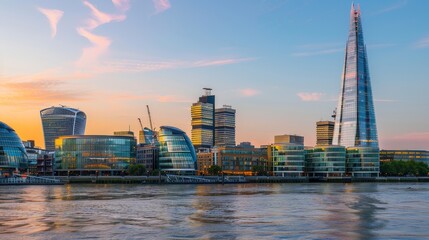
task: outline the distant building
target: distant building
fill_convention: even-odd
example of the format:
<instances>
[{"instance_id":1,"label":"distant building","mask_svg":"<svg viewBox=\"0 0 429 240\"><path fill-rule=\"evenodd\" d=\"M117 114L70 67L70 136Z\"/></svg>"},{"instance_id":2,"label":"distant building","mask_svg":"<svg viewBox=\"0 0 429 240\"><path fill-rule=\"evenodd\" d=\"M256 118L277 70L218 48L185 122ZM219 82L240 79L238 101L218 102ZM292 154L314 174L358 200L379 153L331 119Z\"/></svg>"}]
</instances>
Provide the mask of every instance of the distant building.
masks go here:
<instances>
[{"instance_id":1,"label":"distant building","mask_svg":"<svg viewBox=\"0 0 429 240\"><path fill-rule=\"evenodd\" d=\"M272 169L273 175L276 176L291 177L295 177L304 176L305 158L305 153L303 144L289 143L276 143L271 145L268 149L268 157L269 165Z\"/></svg>"},{"instance_id":2,"label":"distant building","mask_svg":"<svg viewBox=\"0 0 429 240\"><path fill-rule=\"evenodd\" d=\"M320 121L316 123L316 135L317 139L316 144L318 146L327 146L332 145L333 136L334 130L335 122L331 121Z\"/></svg>"},{"instance_id":3,"label":"distant building","mask_svg":"<svg viewBox=\"0 0 429 240\"><path fill-rule=\"evenodd\" d=\"M27 155L23 143L19 137L13 129L4 123L0 121L0 176L11 176L17 168L20 172L24 172L28 169L28 164Z\"/></svg>"},{"instance_id":4,"label":"distant building","mask_svg":"<svg viewBox=\"0 0 429 240\"><path fill-rule=\"evenodd\" d=\"M215 142L215 96L210 93L212 89L208 88L204 88L205 94L199 98L199 101L193 104L191 108L191 113L192 123L191 121L192 128L191 137L194 147L198 150L202 148L210 148L214 146Z\"/></svg>"},{"instance_id":5,"label":"distant building","mask_svg":"<svg viewBox=\"0 0 429 240\"><path fill-rule=\"evenodd\" d=\"M250 143L252 142L242 142L238 144L237 147L246 148L255 148L255 146Z\"/></svg>"},{"instance_id":6,"label":"distant building","mask_svg":"<svg viewBox=\"0 0 429 240\"><path fill-rule=\"evenodd\" d=\"M265 171L269 172L268 165L268 160L267 153L266 149L243 147L238 146L236 147L218 147L214 154L214 160L217 164L221 166L224 173L230 175L254 175L253 168L257 166L262 167Z\"/></svg>"},{"instance_id":7,"label":"distant building","mask_svg":"<svg viewBox=\"0 0 429 240\"><path fill-rule=\"evenodd\" d=\"M190 175L195 175L196 171L196 153L191 141L184 131L174 127L168 126L161 126L158 133L159 155L159 170L162 171L173 174Z\"/></svg>"},{"instance_id":8,"label":"distant building","mask_svg":"<svg viewBox=\"0 0 429 240\"><path fill-rule=\"evenodd\" d=\"M115 175L123 175L130 164L134 164L136 159L136 141L134 137L126 136L96 135L77 135L73 136L61 136L55 140L55 164L57 175Z\"/></svg>"},{"instance_id":9,"label":"distant building","mask_svg":"<svg viewBox=\"0 0 429 240\"><path fill-rule=\"evenodd\" d=\"M214 151L218 151L217 150L215 146L210 152L198 152L197 155L197 174L200 175L208 175L208 170L211 166L216 165L217 165L214 161Z\"/></svg>"},{"instance_id":10,"label":"distant building","mask_svg":"<svg viewBox=\"0 0 429 240\"><path fill-rule=\"evenodd\" d=\"M114 136L123 136L134 137L134 132L130 131L115 131L114 134Z\"/></svg>"},{"instance_id":11,"label":"distant building","mask_svg":"<svg viewBox=\"0 0 429 240\"><path fill-rule=\"evenodd\" d=\"M335 125L333 141L332 145L339 145L347 147L369 147L378 148L378 140L375 115L367 55L366 46L364 42L361 18L361 12L359 6L357 10L353 5L351 6L349 30L344 61L344 66L340 93L335 120Z\"/></svg>"},{"instance_id":12,"label":"distant building","mask_svg":"<svg viewBox=\"0 0 429 240\"><path fill-rule=\"evenodd\" d=\"M380 153L380 160L381 162L400 161L413 161L426 163L429 167L429 151L423 150L381 150Z\"/></svg>"},{"instance_id":13,"label":"distant building","mask_svg":"<svg viewBox=\"0 0 429 240\"><path fill-rule=\"evenodd\" d=\"M35 141L33 140L26 140L28 141L23 141L27 155L28 161L28 172L33 175L39 174L38 173L38 159L49 152L45 150L37 147L35 147Z\"/></svg>"},{"instance_id":14,"label":"distant building","mask_svg":"<svg viewBox=\"0 0 429 240\"><path fill-rule=\"evenodd\" d=\"M54 175L54 154L45 152L46 153L39 154L37 160L37 175L46 176L50 176Z\"/></svg>"},{"instance_id":15,"label":"distant building","mask_svg":"<svg viewBox=\"0 0 429 240\"><path fill-rule=\"evenodd\" d=\"M52 107L44 109L40 111L45 143L45 149L49 151L55 151L55 139L61 136L72 135L82 135L85 133L86 121L87 118L85 113L77 109L62 106L58 107Z\"/></svg>"},{"instance_id":16,"label":"distant building","mask_svg":"<svg viewBox=\"0 0 429 240\"><path fill-rule=\"evenodd\" d=\"M317 177L343 177L346 173L346 148L342 146L334 146L318 146L311 149L305 150L306 162L306 171L308 176Z\"/></svg>"},{"instance_id":17,"label":"distant building","mask_svg":"<svg viewBox=\"0 0 429 240\"><path fill-rule=\"evenodd\" d=\"M283 134L285 135L278 135L274 137L274 143L286 143L295 144L304 145L304 138L303 136L293 135Z\"/></svg>"},{"instance_id":18,"label":"distant building","mask_svg":"<svg viewBox=\"0 0 429 240\"><path fill-rule=\"evenodd\" d=\"M139 164L144 165L147 171L152 171L156 169L159 169L159 148L157 145L153 144L140 144L137 146L136 159L136 164Z\"/></svg>"},{"instance_id":19,"label":"distant building","mask_svg":"<svg viewBox=\"0 0 429 240\"><path fill-rule=\"evenodd\" d=\"M236 134L235 129L236 129L235 120L236 110L230 106L224 105L223 107L215 110L215 146L236 146L235 138Z\"/></svg>"}]
</instances>

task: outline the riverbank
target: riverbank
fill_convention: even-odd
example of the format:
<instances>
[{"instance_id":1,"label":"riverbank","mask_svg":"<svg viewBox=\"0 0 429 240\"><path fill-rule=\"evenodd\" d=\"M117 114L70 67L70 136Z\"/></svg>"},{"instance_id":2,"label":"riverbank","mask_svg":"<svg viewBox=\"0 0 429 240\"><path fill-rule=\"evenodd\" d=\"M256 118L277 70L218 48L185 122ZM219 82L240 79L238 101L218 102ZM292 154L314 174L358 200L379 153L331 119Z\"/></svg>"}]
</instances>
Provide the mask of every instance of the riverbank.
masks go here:
<instances>
[{"instance_id":1,"label":"riverbank","mask_svg":"<svg viewBox=\"0 0 429 240\"><path fill-rule=\"evenodd\" d=\"M429 182L429 177L388 177L366 178L340 177L331 177L327 178L313 177L293 177L259 176L186 176L169 175L165 176L68 176L44 177L47 178L59 180L63 183L68 184L137 184L219 184L242 183L324 183L343 183L366 182Z\"/></svg>"}]
</instances>

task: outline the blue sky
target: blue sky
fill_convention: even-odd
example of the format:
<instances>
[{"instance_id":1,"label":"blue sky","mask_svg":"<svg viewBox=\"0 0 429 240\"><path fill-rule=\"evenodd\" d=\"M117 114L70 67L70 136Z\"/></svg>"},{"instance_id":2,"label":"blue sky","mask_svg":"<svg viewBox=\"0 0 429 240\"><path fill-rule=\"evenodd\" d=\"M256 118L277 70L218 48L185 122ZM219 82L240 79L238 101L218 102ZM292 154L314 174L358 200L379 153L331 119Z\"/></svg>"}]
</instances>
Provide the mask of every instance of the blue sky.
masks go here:
<instances>
[{"instance_id":1,"label":"blue sky","mask_svg":"<svg viewBox=\"0 0 429 240\"><path fill-rule=\"evenodd\" d=\"M182 1L166 0L144 0L32 1L3 1L0 10L0 119L14 128L23 139L35 139L39 146L44 146L38 110L60 104L77 107L88 114L87 134L110 134L114 131L126 129L138 130L137 117L141 117L148 126L145 105L150 104L155 126L174 125L190 133L190 106L202 93L202 87L212 87L219 107L226 103L237 109L237 141L250 141L256 145L272 143L275 134L299 134L305 136L306 145L315 145L315 121L330 119L331 112L336 106L348 29L351 1L337 0L318 1L242 0L227 1L191 0ZM426 93L429 85L429 23L429 2L420 0L367 1L354 2L361 5L364 36L367 47L380 144L382 148L398 148L429 149L429 97Z\"/></svg>"}]
</instances>

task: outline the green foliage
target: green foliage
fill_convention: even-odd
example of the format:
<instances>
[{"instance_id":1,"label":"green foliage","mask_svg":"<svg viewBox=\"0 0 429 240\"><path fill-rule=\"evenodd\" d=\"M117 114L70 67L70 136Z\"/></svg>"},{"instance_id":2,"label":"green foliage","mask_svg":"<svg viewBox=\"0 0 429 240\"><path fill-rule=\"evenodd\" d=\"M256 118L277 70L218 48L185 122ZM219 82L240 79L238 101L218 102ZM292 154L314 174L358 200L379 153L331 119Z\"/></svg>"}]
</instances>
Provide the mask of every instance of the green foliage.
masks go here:
<instances>
[{"instance_id":1,"label":"green foliage","mask_svg":"<svg viewBox=\"0 0 429 240\"><path fill-rule=\"evenodd\" d=\"M141 176L145 174L146 174L146 170L145 166L140 164L135 164L137 165L130 165L128 169L130 175L135 176Z\"/></svg>"},{"instance_id":2,"label":"green foliage","mask_svg":"<svg viewBox=\"0 0 429 240\"><path fill-rule=\"evenodd\" d=\"M389 162L381 162L380 168L380 172L382 176L427 176L429 172L429 166L426 164L422 162L410 161L391 161Z\"/></svg>"},{"instance_id":3,"label":"green foliage","mask_svg":"<svg viewBox=\"0 0 429 240\"><path fill-rule=\"evenodd\" d=\"M160 171L158 169L154 169L156 170L151 171L151 175L154 176L159 176Z\"/></svg>"},{"instance_id":4,"label":"green foliage","mask_svg":"<svg viewBox=\"0 0 429 240\"><path fill-rule=\"evenodd\" d=\"M221 173L222 169L221 167L216 165L214 165L210 166L207 170L209 175L219 175Z\"/></svg>"},{"instance_id":5,"label":"green foliage","mask_svg":"<svg viewBox=\"0 0 429 240\"><path fill-rule=\"evenodd\" d=\"M253 165L252 170L253 175L262 176L267 175L267 172L263 166L254 166Z\"/></svg>"}]
</instances>

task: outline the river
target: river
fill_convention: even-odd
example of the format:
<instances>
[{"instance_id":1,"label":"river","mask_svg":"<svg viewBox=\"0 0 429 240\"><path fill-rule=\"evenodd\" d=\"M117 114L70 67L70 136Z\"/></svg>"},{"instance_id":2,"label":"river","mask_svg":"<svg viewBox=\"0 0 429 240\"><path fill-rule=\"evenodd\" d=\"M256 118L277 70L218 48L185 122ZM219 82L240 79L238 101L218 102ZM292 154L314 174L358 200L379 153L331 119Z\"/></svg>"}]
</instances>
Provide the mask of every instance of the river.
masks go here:
<instances>
[{"instance_id":1,"label":"river","mask_svg":"<svg viewBox=\"0 0 429 240\"><path fill-rule=\"evenodd\" d=\"M287 238L300 239L420 239L429 238L429 183L295 183L293 184L237 184L215 185L98 185L94 184L55 186L0 186L0 239L76 239L89 238L112 239L279 239Z\"/></svg>"}]
</instances>

